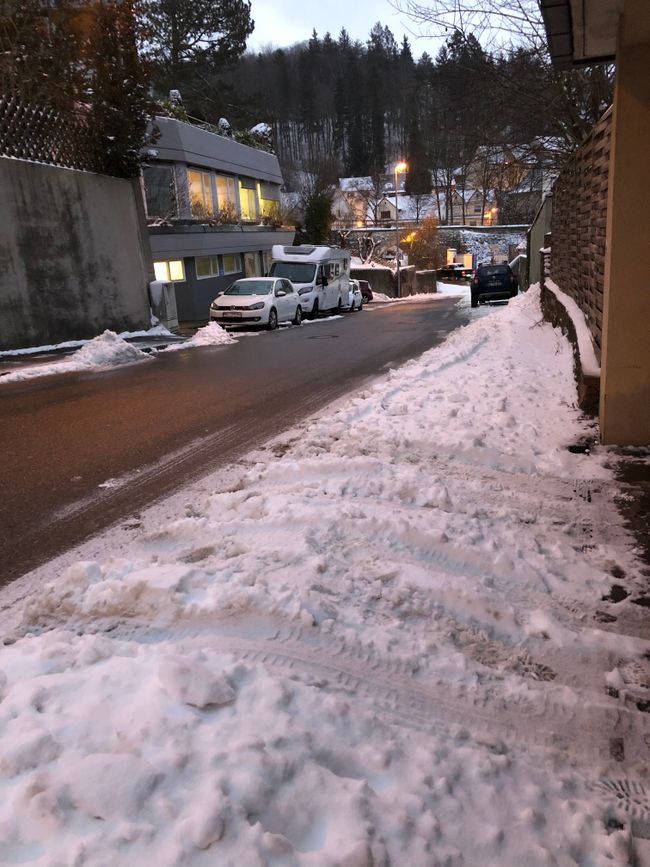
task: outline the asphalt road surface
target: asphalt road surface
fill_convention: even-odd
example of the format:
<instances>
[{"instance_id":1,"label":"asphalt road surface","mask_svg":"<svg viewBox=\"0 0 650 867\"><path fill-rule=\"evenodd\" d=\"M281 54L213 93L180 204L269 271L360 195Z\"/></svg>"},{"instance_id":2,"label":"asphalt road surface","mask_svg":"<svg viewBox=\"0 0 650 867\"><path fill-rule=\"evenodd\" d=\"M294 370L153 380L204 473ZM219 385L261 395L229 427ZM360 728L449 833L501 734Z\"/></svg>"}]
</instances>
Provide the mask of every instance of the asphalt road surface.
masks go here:
<instances>
[{"instance_id":1,"label":"asphalt road surface","mask_svg":"<svg viewBox=\"0 0 650 867\"><path fill-rule=\"evenodd\" d=\"M0 584L6 583L193 480L226 464L378 374L442 342L449 332L468 321L468 310L458 309L453 300L441 299L435 302L382 305L343 317L241 339L237 345L162 352L154 360L99 373L67 374L0 386L0 443L3 455L0 494Z\"/></svg>"}]
</instances>

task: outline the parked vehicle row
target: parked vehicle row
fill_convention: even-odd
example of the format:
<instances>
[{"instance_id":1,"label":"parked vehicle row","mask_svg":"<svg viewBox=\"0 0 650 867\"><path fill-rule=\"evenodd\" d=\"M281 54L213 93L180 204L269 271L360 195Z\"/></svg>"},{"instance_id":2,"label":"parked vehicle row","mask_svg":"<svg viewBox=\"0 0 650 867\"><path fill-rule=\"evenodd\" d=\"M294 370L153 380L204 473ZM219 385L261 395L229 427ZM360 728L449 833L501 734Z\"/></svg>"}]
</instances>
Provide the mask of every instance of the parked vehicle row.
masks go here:
<instances>
[{"instance_id":1,"label":"parked vehicle row","mask_svg":"<svg viewBox=\"0 0 650 867\"><path fill-rule=\"evenodd\" d=\"M350 252L333 247L307 245L295 246L274 245L272 263L268 277L240 278L215 298L210 307L210 318L221 325L234 326L247 325L264 326L273 331L281 321L300 324L304 315L314 319L321 313L361 310L365 299L372 300L372 292L367 282L350 279Z\"/></svg>"},{"instance_id":2,"label":"parked vehicle row","mask_svg":"<svg viewBox=\"0 0 650 867\"><path fill-rule=\"evenodd\" d=\"M472 269L458 263L451 263L437 270L437 279L444 282L445 281L456 282L465 281L469 282L472 278Z\"/></svg>"}]
</instances>

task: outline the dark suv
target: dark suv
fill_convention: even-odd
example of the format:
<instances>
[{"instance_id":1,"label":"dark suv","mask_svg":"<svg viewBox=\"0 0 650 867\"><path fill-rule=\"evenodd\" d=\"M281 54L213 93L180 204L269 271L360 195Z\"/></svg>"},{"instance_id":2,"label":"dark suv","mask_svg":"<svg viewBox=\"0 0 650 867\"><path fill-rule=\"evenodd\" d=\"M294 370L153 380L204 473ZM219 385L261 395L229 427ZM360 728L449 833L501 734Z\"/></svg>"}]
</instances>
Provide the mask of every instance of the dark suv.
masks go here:
<instances>
[{"instance_id":1,"label":"dark suv","mask_svg":"<svg viewBox=\"0 0 650 867\"><path fill-rule=\"evenodd\" d=\"M487 265L479 267L474 274L471 284L471 307L477 307L480 302L502 300L508 300L516 296L518 292L518 282L509 265L505 264Z\"/></svg>"},{"instance_id":2,"label":"dark suv","mask_svg":"<svg viewBox=\"0 0 650 867\"><path fill-rule=\"evenodd\" d=\"M366 280L358 280L363 299L363 303L368 303L373 300L373 294L370 285Z\"/></svg>"}]
</instances>

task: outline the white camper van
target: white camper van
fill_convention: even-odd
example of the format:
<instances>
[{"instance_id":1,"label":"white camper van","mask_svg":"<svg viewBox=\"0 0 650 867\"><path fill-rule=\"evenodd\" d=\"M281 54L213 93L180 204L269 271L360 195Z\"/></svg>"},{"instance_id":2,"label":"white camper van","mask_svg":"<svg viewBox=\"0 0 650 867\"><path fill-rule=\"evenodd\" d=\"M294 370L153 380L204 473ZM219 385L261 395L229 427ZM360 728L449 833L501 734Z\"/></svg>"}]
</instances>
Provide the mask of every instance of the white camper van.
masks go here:
<instances>
[{"instance_id":1,"label":"white camper van","mask_svg":"<svg viewBox=\"0 0 650 867\"><path fill-rule=\"evenodd\" d=\"M272 263L269 276L288 278L298 293L303 314L314 318L321 312L339 311L348 305L350 266L350 252L336 247L305 245L294 246L272 245Z\"/></svg>"}]
</instances>

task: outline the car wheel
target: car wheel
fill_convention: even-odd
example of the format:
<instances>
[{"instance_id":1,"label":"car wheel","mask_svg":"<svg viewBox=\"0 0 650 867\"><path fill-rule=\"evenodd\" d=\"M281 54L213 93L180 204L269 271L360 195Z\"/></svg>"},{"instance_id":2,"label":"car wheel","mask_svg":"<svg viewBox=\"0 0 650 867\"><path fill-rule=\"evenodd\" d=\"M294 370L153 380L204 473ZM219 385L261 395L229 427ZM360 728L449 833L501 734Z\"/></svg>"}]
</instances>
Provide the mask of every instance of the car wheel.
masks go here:
<instances>
[{"instance_id":1,"label":"car wheel","mask_svg":"<svg viewBox=\"0 0 650 867\"><path fill-rule=\"evenodd\" d=\"M302 310L300 305L298 305L296 309L296 311L295 316L293 321L295 325L300 325L302 321Z\"/></svg>"},{"instance_id":2,"label":"car wheel","mask_svg":"<svg viewBox=\"0 0 650 867\"><path fill-rule=\"evenodd\" d=\"M269 314L268 323L268 329L272 331L276 329L278 324L278 319L276 309L272 308Z\"/></svg>"},{"instance_id":3,"label":"car wheel","mask_svg":"<svg viewBox=\"0 0 650 867\"><path fill-rule=\"evenodd\" d=\"M354 312L355 308L355 302L353 301L350 307L349 313Z\"/></svg>"},{"instance_id":4,"label":"car wheel","mask_svg":"<svg viewBox=\"0 0 650 867\"><path fill-rule=\"evenodd\" d=\"M337 315L341 315L342 311L342 303L340 297L339 298L336 310Z\"/></svg>"},{"instance_id":5,"label":"car wheel","mask_svg":"<svg viewBox=\"0 0 650 867\"><path fill-rule=\"evenodd\" d=\"M319 303L317 298L314 302L311 314L310 313L310 318L315 320L318 316L319 312Z\"/></svg>"},{"instance_id":6,"label":"car wheel","mask_svg":"<svg viewBox=\"0 0 650 867\"><path fill-rule=\"evenodd\" d=\"M363 300L362 300L359 305L359 309L358 307L359 312L361 312L363 308Z\"/></svg>"},{"instance_id":7,"label":"car wheel","mask_svg":"<svg viewBox=\"0 0 650 867\"><path fill-rule=\"evenodd\" d=\"M478 307L478 298L473 295L471 297L471 307L474 308Z\"/></svg>"}]
</instances>

